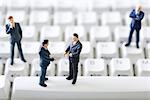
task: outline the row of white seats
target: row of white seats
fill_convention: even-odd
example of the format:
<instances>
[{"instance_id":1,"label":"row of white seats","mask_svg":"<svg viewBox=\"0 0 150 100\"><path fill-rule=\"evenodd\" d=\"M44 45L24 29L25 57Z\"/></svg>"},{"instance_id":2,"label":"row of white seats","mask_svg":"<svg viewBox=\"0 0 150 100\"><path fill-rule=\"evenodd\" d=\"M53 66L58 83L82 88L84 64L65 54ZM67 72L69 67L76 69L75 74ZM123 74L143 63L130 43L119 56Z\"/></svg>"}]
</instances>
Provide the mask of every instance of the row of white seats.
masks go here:
<instances>
[{"instance_id":1,"label":"row of white seats","mask_svg":"<svg viewBox=\"0 0 150 100\"><path fill-rule=\"evenodd\" d=\"M73 33L78 33L81 41L85 41L89 40L91 43L91 44L95 46L96 44L94 43L99 42L109 42L114 41L118 44L117 45L121 46L122 43L127 41L128 39L130 28L127 26L116 26L114 29L114 31L111 31L110 27L106 25L107 26L93 26L87 30L86 29L83 25L75 26L67 26L64 30L59 26L58 25L52 26L43 26L40 31L40 34L39 34L34 25L30 25L32 26L22 26L23 34L23 41L36 41L38 40L43 41L44 39L48 39L51 41L60 41L64 40L65 42L69 42L71 37ZM150 34L150 28L148 27L142 27L141 31L140 32L140 40L144 46L145 47L148 41L149 43L150 41L150 37L149 32ZM2 26L0 28L0 40L3 41L8 41L9 37L10 36L6 34L5 28L6 27ZM133 36L133 41L137 41L135 39L135 36ZM40 37L38 36L40 35Z\"/></svg>"},{"instance_id":2,"label":"row of white seats","mask_svg":"<svg viewBox=\"0 0 150 100\"><path fill-rule=\"evenodd\" d=\"M37 26L46 25L61 25L62 27L68 25L84 25L88 27L88 26L95 25L112 25L110 26L119 25L129 25L129 24L131 20L129 17L130 12L129 11L133 9L131 9L124 14L122 14L118 11L108 11L104 12L101 14L100 15L95 12L91 11L87 12L80 12L76 14L70 11L64 12L55 12L54 14L50 14L49 11L45 10L39 11L31 11L30 14L27 14L24 10L14 11L8 11L6 15L3 15L1 11L0 13L1 17L0 18L1 22L0 24L7 23L7 17L11 15L14 17L15 21L19 22L24 25L39 25ZM150 22L150 14L146 13L144 14L146 15L142 22L145 26L149 24ZM146 21L149 20L149 23Z\"/></svg>"},{"instance_id":3,"label":"row of white seats","mask_svg":"<svg viewBox=\"0 0 150 100\"><path fill-rule=\"evenodd\" d=\"M110 62L109 67L107 67L106 60L102 59L96 59L90 58L92 59L86 59L83 63L83 67L80 62L78 66L78 76L116 76L135 76L133 75L140 76L150 76L150 70L149 65L150 67L150 59L138 59L135 65L136 66L133 66L130 59L128 58L113 58ZM29 64L27 63L22 62L20 59L15 58L14 62L15 62L13 66L10 65L10 59L7 60L5 67L5 72L4 74L9 81L12 82L13 82L16 77L25 76L40 76L41 69L39 65L39 59L34 59L31 65L31 70L29 70ZM47 71L47 76L68 76L69 74L69 63L68 59L61 58L58 62L56 67L56 63L52 63L48 66ZM1 65L0 67L2 67Z\"/></svg>"},{"instance_id":4,"label":"row of white seats","mask_svg":"<svg viewBox=\"0 0 150 100\"><path fill-rule=\"evenodd\" d=\"M107 10L107 11L111 9L116 10L124 11L128 10L133 7L138 3L140 3L145 7L143 8L147 10L150 9L149 3L150 3L148 0L128 0L124 1L116 0L84 0L64 0L54 0L56 1L50 0L20 0L1 0L0 5L0 10L1 10L5 11L6 9L5 8L13 10L23 9L27 11L30 9L33 10L45 9L51 11L75 11L73 12L82 11L89 11L93 10L99 12L99 11L103 11Z\"/></svg>"}]
</instances>

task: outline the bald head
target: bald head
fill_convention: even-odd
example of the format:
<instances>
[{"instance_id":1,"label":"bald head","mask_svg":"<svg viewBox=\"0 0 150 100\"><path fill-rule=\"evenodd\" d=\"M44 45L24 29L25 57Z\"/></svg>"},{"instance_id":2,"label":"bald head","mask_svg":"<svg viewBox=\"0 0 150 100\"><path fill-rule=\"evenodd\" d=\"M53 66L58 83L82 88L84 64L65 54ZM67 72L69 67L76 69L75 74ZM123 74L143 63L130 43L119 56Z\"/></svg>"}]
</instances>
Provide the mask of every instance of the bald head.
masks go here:
<instances>
[{"instance_id":1,"label":"bald head","mask_svg":"<svg viewBox=\"0 0 150 100\"><path fill-rule=\"evenodd\" d=\"M137 4L136 7L136 11L138 12L142 10L142 5L141 4Z\"/></svg>"}]
</instances>

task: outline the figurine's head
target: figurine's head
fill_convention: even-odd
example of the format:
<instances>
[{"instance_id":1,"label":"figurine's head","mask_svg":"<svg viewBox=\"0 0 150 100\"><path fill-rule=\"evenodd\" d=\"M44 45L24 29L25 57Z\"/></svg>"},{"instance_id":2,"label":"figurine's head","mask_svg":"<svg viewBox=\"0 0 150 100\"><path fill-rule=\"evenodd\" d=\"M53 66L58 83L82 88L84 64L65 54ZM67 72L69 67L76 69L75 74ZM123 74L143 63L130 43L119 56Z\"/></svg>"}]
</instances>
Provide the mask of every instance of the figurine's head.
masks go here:
<instances>
[{"instance_id":1,"label":"figurine's head","mask_svg":"<svg viewBox=\"0 0 150 100\"><path fill-rule=\"evenodd\" d=\"M10 23L14 23L14 21L13 16L9 16L8 19Z\"/></svg>"},{"instance_id":2,"label":"figurine's head","mask_svg":"<svg viewBox=\"0 0 150 100\"><path fill-rule=\"evenodd\" d=\"M75 42L79 40L78 38L78 34L76 33L75 32L72 36L72 42Z\"/></svg>"}]
</instances>

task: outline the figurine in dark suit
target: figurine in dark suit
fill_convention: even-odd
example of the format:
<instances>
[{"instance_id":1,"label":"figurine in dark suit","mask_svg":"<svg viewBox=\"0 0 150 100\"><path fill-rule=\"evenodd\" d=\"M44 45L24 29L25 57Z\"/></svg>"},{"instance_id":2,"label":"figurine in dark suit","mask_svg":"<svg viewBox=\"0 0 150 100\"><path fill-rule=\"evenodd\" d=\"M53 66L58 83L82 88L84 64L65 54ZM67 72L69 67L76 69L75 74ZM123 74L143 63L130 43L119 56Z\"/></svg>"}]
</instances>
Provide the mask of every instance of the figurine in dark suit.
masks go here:
<instances>
[{"instance_id":1,"label":"figurine in dark suit","mask_svg":"<svg viewBox=\"0 0 150 100\"><path fill-rule=\"evenodd\" d=\"M75 84L77 79L78 69L78 62L79 64L80 54L82 49L82 45L78 38L78 34L74 33L72 37L72 42L67 48L64 55L67 55L68 53L69 57L69 76L65 79L69 80L73 79L72 84Z\"/></svg>"},{"instance_id":2,"label":"figurine in dark suit","mask_svg":"<svg viewBox=\"0 0 150 100\"><path fill-rule=\"evenodd\" d=\"M40 57L40 62L41 72L39 85L43 86L44 87L48 86L45 84L46 79L47 80L49 79L45 77L46 75L47 68L50 63L50 61L55 61L53 60L55 59L50 57L50 53L48 49L48 40L44 40L42 44L42 46L39 53Z\"/></svg>"},{"instance_id":3,"label":"figurine in dark suit","mask_svg":"<svg viewBox=\"0 0 150 100\"><path fill-rule=\"evenodd\" d=\"M140 36L139 38L141 26L141 22L144 17L144 12L140 10L142 9L142 8L140 4L139 3L136 7L136 9L133 9L131 13L130 14L130 18L132 18L132 20L130 26L130 32L128 40L128 43L124 45L126 46L129 46L131 42L132 38L132 36L135 29L136 33L136 47L139 48L139 40Z\"/></svg>"},{"instance_id":4,"label":"figurine in dark suit","mask_svg":"<svg viewBox=\"0 0 150 100\"><path fill-rule=\"evenodd\" d=\"M9 22L10 23L6 25L6 33L9 34L10 34L10 38L11 48L11 60L10 64L13 65L14 61L14 54L15 42L17 44L20 56L22 61L25 62L26 62L26 61L23 54L21 45L22 35L22 30L19 23L14 22L13 16L9 16L8 18Z\"/></svg>"}]
</instances>

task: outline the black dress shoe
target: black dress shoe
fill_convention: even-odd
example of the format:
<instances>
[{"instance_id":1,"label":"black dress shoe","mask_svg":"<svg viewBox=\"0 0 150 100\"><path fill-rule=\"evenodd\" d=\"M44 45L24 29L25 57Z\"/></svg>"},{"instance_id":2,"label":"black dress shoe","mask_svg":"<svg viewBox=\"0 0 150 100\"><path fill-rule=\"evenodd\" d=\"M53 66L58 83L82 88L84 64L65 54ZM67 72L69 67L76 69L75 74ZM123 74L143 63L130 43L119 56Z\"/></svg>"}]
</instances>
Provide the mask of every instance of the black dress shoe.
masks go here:
<instances>
[{"instance_id":1,"label":"black dress shoe","mask_svg":"<svg viewBox=\"0 0 150 100\"><path fill-rule=\"evenodd\" d=\"M139 45L137 43L136 47L139 48Z\"/></svg>"},{"instance_id":2,"label":"black dress shoe","mask_svg":"<svg viewBox=\"0 0 150 100\"><path fill-rule=\"evenodd\" d=\"M130 45L128 42L127 44L125 44L126 47Z\"/></svg>"},{"instance_id":3,"label":"black dress shoe","mask_svg":"<svg viewBox=\"0 0 150 100\"><path fill-rule=\"evenodd\" d=\"M75 85L76 81L74 81L73 80L72 85Z\"/></svg>"},{"instance_id":4,"label":"black dress shoe","mask_svg":"<svg viewBox=\"0 0 150 100\"><path fill-rule=\"evenodd\" d=\"M65 78L68 80L72 80L74 78L69 77Z\"/></svg>"},{"instance_id":5,"label":"black dress shoe","mask_svg":"<svg viewBox=\"0 0 150 100\"><path fill-rule=\"evenodd\" d=\"M47 85L45 84L38 84L43 87L47 87Z\"/></svg>"},{"instance_id":6,"label":"black dress shoe","mask_svg":"<svg viewBox=\"0 0 150 100\"><path fill-rule=\"evenodd\" d=\"M24 59L22 59L23 62L28 62Z\"/></svg>"},{"instance_id":7,"label":"black dress shoe","mask_svg":"<svg viewBox=\"0 0 150 100\"><path fill-rule=\"evenodd\" d=\"M13 62L11 62L10 65L13 65Z\"/></svg>"},{"instance_id":8,"label":"black dress shoe","mask_svg":"<svg viewBox=\"0 0 150 100\"><path fill-rule=\"evenodd\" d=\"M49 78L45 78L45 81L49 80L47 79Z\"/></svg>"}]
</instances>

